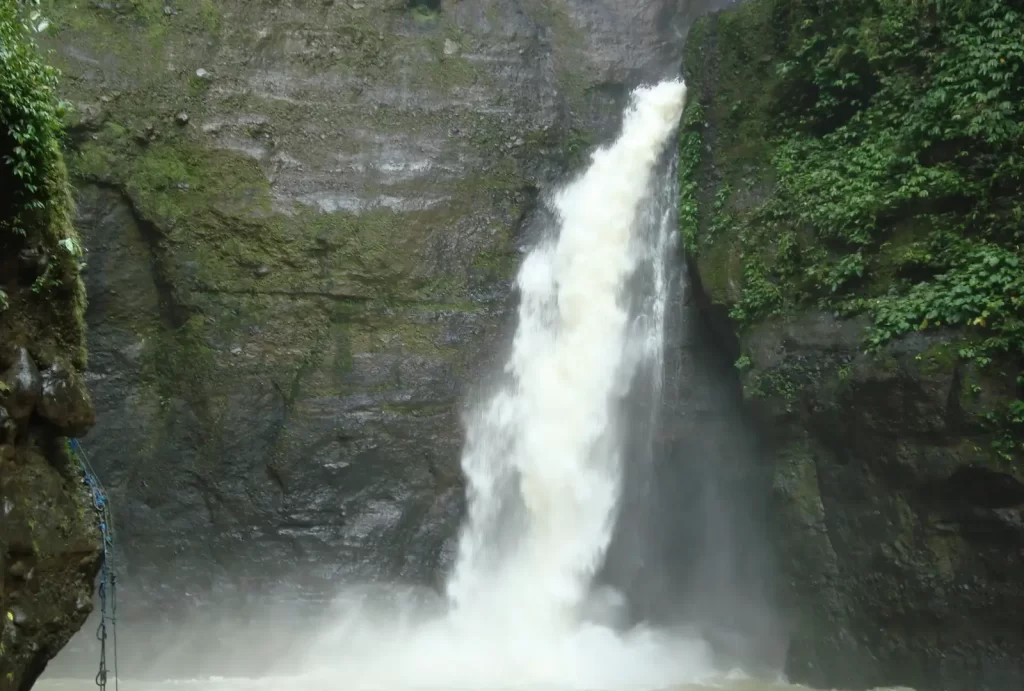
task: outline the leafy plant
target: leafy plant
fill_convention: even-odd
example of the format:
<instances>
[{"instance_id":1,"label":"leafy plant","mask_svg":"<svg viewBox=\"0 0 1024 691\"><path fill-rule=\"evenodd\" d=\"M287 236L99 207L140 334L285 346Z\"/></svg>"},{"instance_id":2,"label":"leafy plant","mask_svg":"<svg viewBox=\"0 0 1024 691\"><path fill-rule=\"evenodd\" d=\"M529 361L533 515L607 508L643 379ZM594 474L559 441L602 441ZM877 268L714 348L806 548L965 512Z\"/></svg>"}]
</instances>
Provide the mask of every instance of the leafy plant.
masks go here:
<instances>
[{"instance_id":1,"label":"leafy plant","mask_svg":"<svg viewBox=\"0 0 1024 691\"><path fill-rule=\"evenodd\" d=\"M42 62L30 33L46 30L48 23L38 12L38 0L19 2L0 0L0 168L3 172L4 188L0 193L0 201L14 210L0 219L0 228L23 234L30 217L46 210L48 197L45 192L47 167L59 154L59 144L62 133L62 118L68 105L57 98L58 70Z\"/></svg>"},{"instance_id":2,"label":"leafy plant","mask_svg":"<svg viewBox=\"0 0 1024 691\"><path fill-rule=\"evenodd\" d=\"M1024 43L1024 16L1015 0L760 0L772 7L772 45L775 80L768 114L776 134L771 143L774 193L755 211L738 220L729 216L722 186L713 212L739 240L743 262L742 295L732 309L732 317L747 324L784 309L812 304L843 314L868 313L873 319L866 343L872 349L908 332L953 325L969 334L965 354L983 364L1000 351L1024 355ZM693 217L688 194L681 201L681 221ZM681 188L689 191L696 182L684 176Z\"/></svg>"},{"instance_id":3,"label":"leafy plant","mask_svg":"<svg viewBox=\"0 0 1024 691\"><path fill-rule=\"evenodd\" d=\"M704 113L699 103L695 102L686 111L682 130L680 134L680 156L678 172L679 182L678 219L683 247L686 251L696 253L699 248L697 239L700 222L698 211L697 187L696 176L701 160L702 137L699 129L703 124Z\"/></svg>"},{"instance_id":4,"label":"leafy plant","mask_svg":"<svg viewBox=\"0 0 1024 691\"><path fill-rule=\"evenodd\" d=\"M725 286L715 298L730 302L730 316L742 326L806 308L829 310L838 316L869 316L864 345L869 352L910 333L939 328L954 328L956 342L949 353L983 367L997 362L1011 373L1024 365L1024 39L1024 8L1019 0L752 0L718 19L714 43L691 44L687 69L714 80L704 103L716 132L712 160L691 162L692 130L684 127L680 139L680 224L693 254L708 258L707 272ZM1024 454L1024 381L1018 379L1015 400L995 404L985 396L983 418L997 455L1009 459ZM748 377L753 395L790 396L774 373L752 365ZM752 179L758 187L745 190L742 207L732 201L728 186ZM966 391L983 403L974 383ZM849 367L839 369L839 380L849 379Z\"/></svg>"},{"instance_id":5,"label":"leafy plant","mask_svg":"<svg viewBox=\"0 0 1024 691\"><path fill-rule=\"evenodd\" d=\"M997 436L993 443L993 448L999 457L1007 461L1013 460L1014 455L1024 451L1024 401L1017 399L1010 401L1002 410L991 411L985 416L988 423Z\"/></svg>"}]
</instances>

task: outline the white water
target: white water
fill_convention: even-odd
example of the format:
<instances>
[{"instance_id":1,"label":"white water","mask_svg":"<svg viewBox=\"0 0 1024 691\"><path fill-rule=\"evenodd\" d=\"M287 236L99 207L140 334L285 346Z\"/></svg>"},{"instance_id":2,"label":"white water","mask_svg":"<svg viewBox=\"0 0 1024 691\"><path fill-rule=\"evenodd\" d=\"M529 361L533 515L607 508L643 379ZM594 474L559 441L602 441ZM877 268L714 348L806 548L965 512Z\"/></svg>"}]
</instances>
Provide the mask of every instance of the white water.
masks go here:
<instances>
[{"instance_id":1,"label":"white water","mask_svg":"<svg viewBox=\"0 0 1024 691\"><path fill-rule=\"evenodd\" d=\"M619 405L640 362L660 364L665 294L664 253L669 219L650 213L655 184L653 170L680 118L686 88L676 80L636 91L617 141L595 153L587 170L553 196L560 225L528 254L518 274L519 318L503 385L470 415L462 464L469 490L468 518L461 535L455 569L447 585L447 610L440 616L418 615L405 599L390 616L382 616L375 602L350 615L331 639L321 641L322 653L335 646L342 657L324 668L325 675L344 680L344 688L403 689L592 689L655 688L709 677L715 674L703 643L640 627L622 634L586 616L614 602L596 602L591 587L611 539L623 473ZM654 294L641 301L640 318L632 322L627 284L644 261L652 264Z\"/></svg>"},{"instance_id":2,"label":"white water","mask_svg":"<svg viewBox=\"0 0 1024 691\"><path fill-rule=\"evenodd\" d=\"M595 153L588 171L556 194L555 205L561 223L556 237L546 239L526 257L518 277L521 300L507 383L471 418L462 466L469 485L469 519L461 538L456 569L447 589L458 617L472 621L486 615L487 622L528 632L551 631L573 626L588 594L591 579L603 560L615 521L622 463L616 401L626 394L639 358L660 354L664 304L663 261L655 319L631 335L625 283L650 253L641 204L650 196L653 167L678 121L685 91L682 82L667 82L635 93L635 105L627 113L621 135L614 144Z\"/></svg>"},{"instance_id":3,"label":"white water","mask_svg":"<svg viewBox=\"0 0 1024 691\"><path fill-rule=\"evenodd\" d=\"M661 367L666 284L664 262L670 220L651 203L657 192L653 171L679 121L686 89L680 81L670 81L635 91L618 140L595 153L587 170L553 196L559 225L528 254L519 273L520 305L516 332L502 385L470 415L462 463L469 490L469 510L447 591L447 606L441 616L418 616L408 597L394 606L391 616L381 615L379 603L364 601L362 612L350 614L310 661L332 649L341 657L324 667L325 676L343 679L345 689L651 689L715 676L706 645L678 634L639 627L619 633L589 615L615 607L614 594L591 588L614 530L623 469L620 404L640 363ZM627 284L643 263L650 267L652 296L630 296Z\"/></svg>"},{"instance_id":4,"label":"white water","mask_svg":"<svg viewBox=\"0 0 1024 691\"><path fill-rule=\"evenodd\" d=\"M587 170L553 196L560 224L530 252L519 271L519 320L503 383L470 417L462 462L469 490L469 510L444 602L393 589L382 598L351 589L338 603L337 625L303 650L301 675L249 681L203 682L207 688L343 689L349 691L556 689L560 691L612 689L656 689L718 677L706 645L681 633L637 627L622 633L595 619L595 612L616 608L614 593L591 588L612 536L623 473L621 403L640 364L660 369L666 288L664 256L671 223L650 203L658 191L653 171L679 121L685 93L682 82L672 81L637 90L616 141L595 153ZM651 295L629 295L628 283L641 266L649 268Z\"/></svg>"}]
</instances>

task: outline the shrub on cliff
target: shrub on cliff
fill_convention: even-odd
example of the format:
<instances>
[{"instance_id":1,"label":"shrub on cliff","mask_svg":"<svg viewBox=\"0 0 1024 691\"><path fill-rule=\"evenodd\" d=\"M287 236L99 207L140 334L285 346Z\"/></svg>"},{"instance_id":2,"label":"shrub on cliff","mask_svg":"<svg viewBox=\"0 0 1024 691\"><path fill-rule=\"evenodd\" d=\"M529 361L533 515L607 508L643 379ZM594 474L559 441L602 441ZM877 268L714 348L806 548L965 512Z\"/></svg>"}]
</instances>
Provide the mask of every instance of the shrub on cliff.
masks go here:
<instances>
[{"instance_id":1,"label":"shrub on cliff","mask_svg":"<svg viewBox=\"0 0 1024 691\"><path fill-rule=\"evenodd\" d=\"M84 364L83 329L84 291L79 278L81 247L71 221L73 202L61 151L62 117L67 106L57 96L59 71L45 62L32 35L47 28L46 22L37 11L38 0L0 0L0 257L0 313L11 311L0 323L0 337L10 341L37 341L42 349L74 353L76 361Z\"/></svg>"},{"instance_id":2,"label":"shrub on cliff","mask_svg":"<svg viewBox=\"0 0 1024 691\"><path fill-rule=\"evenodd\" d=\"M703 117L687 124L681 141L684 238L690 250L701 256L702 276L721 290L735 320L743 325L809 307L872 318L865 346L873 350L902 335L939 327L956 329L959 355L983 366L994 360L1024 363L1024 82L1024 5L1018 0L755 0L718 20L714 61L702 54L701 27L695 29L688 70L715 72L715 92L704 99L717 126L714 161L721 183L700 180ZM1019 400L1003 416L1014 429L1021 425Z\"/></svg>"},{"instance_id":3,"label":"shrub on cliff","mask_svg":"<svg viewBox=\"0 0 1024 691\"><path fill-rule=\"evenodd\" d=\"M59 71L43 62L30 35L30 31L46 29L46 24L33 9L26 16L23 4L12 0L0 0L0 133L0 159L4 181L2 206L4 213L0 220L6 230L24 234L24 227L33 213L43 211L48 203L46 173L60 154L59 146L63 105L56 96Z\"/></svg>"},{"instance_id":4,"label":"shrub on cliff","mask_svg":"<svg viewBox=\"0 0 1024 691\"><path fill-rule=\"evenodd\" d=\"M1016 0L759 0L743 10L771 28L771 36L742 37L742 18L723 17L723 35L734 43L723 50L748 55L750 63L768 63L771 83L758 89L770 95L758 105L749 98L751 89L733 88L741 96L717 106L748 128L751 120L762 120L747 139L767 139L774 193L743 222L743 289L732 314L742 321L754 320L789 306L811 303L848 312L867 311L876 318L871 340L875 345L908 331L943 325L972 326L984 350L1024 353L1024 304L1021 297L1021 244L1024 239L1024 51L1024 12ZM732 151L738 155L758 145L756 141L737 141ZM690 244L694 250L713 238L703 237Z\"/></svg>"}]
</instances>

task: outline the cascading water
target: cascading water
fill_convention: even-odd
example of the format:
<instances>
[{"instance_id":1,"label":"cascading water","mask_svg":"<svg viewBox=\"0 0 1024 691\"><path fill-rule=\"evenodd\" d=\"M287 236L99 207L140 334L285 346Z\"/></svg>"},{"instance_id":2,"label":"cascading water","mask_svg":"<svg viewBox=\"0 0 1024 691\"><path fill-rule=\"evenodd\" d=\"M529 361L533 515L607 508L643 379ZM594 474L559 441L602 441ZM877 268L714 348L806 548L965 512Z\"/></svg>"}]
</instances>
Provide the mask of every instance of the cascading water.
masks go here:
<instances>
[{"instance_id":1,"label":"cascading water","mask_svg":"<svg viewBox=\"0 0 1024 691\"><path fill-rule=\"evenodd\" d=\"M521 300L512 354L506 367L507 383L471 418L463 464L469 487L469 513L448 593L458 613L474 617L484 610L507 625L531 627L572 625L611 538L621 481L622 448L616 403L626 394L639 360L660 359L664 316L666 219L650 210L652 170L680 116L685 89L680 81L637 90L617 142L595 153L589 169L555 196L554 205L561 223L556 236L544 239L525 259L518 277ZM640 317L631 324L627 283L642 262L653 263L655 294L642 302Z\"/></svg>"},{"instance_id":2,"label":"cascading water","mask_svg":"<svg viewBox=\"0 0 1024 691\"><path fill-rule=\"evenodd\" d=\"M603 591L593 587L615 527L623 477L626 397L638 372L647 372L651 394L657 398L663 346L666 291L665 255L672 230L671 179L656 185L655 169L680 118L686 87L678 80L636 89L618 140L594 153L590 167L552 197L559 224L527 255L518 276L520 302L517 328L501 386L470 414L463 463L469 494L469 508L442 612L417 615L405 597L389 617L380 615L380 603L365 604L310 656L311 665L335 651L323 674L345 679L345 689L601 689L652 688L694 681L714 674L707 647L699 641L639 626L622 633L595 618Z\"/></svg>"}]
</instances>

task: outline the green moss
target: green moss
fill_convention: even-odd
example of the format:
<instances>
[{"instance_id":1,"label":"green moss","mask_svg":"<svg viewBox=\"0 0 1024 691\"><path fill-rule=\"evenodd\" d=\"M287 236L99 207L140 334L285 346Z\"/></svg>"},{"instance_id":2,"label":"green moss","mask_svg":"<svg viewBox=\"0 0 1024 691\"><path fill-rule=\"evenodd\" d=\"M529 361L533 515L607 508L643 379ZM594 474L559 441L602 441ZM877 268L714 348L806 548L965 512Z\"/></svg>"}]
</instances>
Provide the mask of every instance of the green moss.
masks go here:
<instances>
[{"instance_id":1,"label":"green moss","mask_svg":"<svg viewBox=\"0 0 1024 691\"><path fill-rule=\"evenodd\" d=\"M565 166L576 167L593 144L581 128L526 133L500 115L467 112L462 104L439 108L378 105L375 109L337 108L337 103L299 104L254 91L206 93L222 76L204 79L194 76L225 23L244 3L197 2L172 4L177 13L164 14L162 3L48 3L60 43L75 45L77 53L103 58L105 68L118 75L118 91L87 78L73 85L75 101L94 105L106 120L100 125L90 112L79 122L80 150L68 160L76 179L119 189L130 201L161 284L165 326L138 328L147 341L150 377L163 396L188 394L194 384L178 387L155 362L184 363L193 357L206 358L221 368L203 372L209 381L250 365L247 351L233 359L221 351L243 341L246 329L257 328L278 347L261 354L279 382L295 374L294 354L285 356L286 331L292 329L295 340L318 344L303 356L332 373L314 386L340 386L360 347L380 347L383 339L413 353L449 358L435 325L399 324L381 316L389 309L405 316L420 301L430 301L432 309L473 309L469 287L484 273L494 277L510 277L519 261L509 239L525 203L537 161L565 155ZM426 211L325 212L275 199L259 163L237 152L212 149L196 125L209 116L207 96L217 98L217 112L259 112L268 122L246 133L263 141L291 122L322 119L339 132L372 131L382 136L433 137L456 126L470 143L492 154L486 168L453 182L430 180L430 190L450 199ZM441 95L463 87L487 88L484 71L461 54L475 44L444 12L418 23L389 3L355 7L339 3L310 10L328 18L329 37L311 37L300 59L311 74L341 73L357 101L361 76L375 84L400 72L404 86ZM441 269L423 259L439 229L450 229L485 204L497 208L492 238L476 257L460 257L460 265ZM535 2L555 31L560 51L584 45L565 11ZM260 56L276 55L290 37L270 23L271 34L230 35ZM387 194L422 195L422 180L388 185ZM364 153L361 136L338 139L337 154ZM173 116L185 110L192 123L181 127ZM82 64L68 57L66 62L82 73Z\"/></svg>"},{"instance_id":2,"label":"green moss","mask_svg":"<svg viewBox=\"0 0 1024 691\"><path fill-rule=\"evenodd\" d=\"M222 19L215 0L199 0L197 11L199 19L207 32L213 35L218 34L221 29Z\"/></svg>"},{"instance_id":3,"label":"green moss","mask_svg":"<svg viewBox=\"0 0 1024 691\"><path fill-rule=\"evenodd\" d=\"M330 369L332 376L332 384L340 390L344 385L347 377L352 370L354 364L352 339L347 326L343 323L333 322L330 328L330 341L332 345L332 350L330 362Z\"/></svg>"},{"instance_id":4,"label":"green moss","mask_svg":"<svg viewBox=\"0 0 1024 691\"><path fill-rule=\"evenodd\" d=\"M144 376L154 383L161 398L166 399L192 395L213 385L215 354L206 341L207 324L201 315L190 316L180 327L157 331L148 338L143 355L143 366Z\"/></svg>"},{"instance_id":5,"label":"green moss","mask_svg":"<svg viewBox=\"0 0 1024 691\"><path fill-rule=\"evenodd\" d=\"M153 143L141 142L131 136L132 128L117 122L107 122L94 138L85 142L71 159L71 169L76 178L122 184L146 216L157 222L168 223L173 219L184 217L197 207L212 207L226 213L266 214L270 209L269 185L255 160L236 152L204 148L186 135L171 132L160 137Z\"/></svg>"},{"instance_id":6,"label":"green moss","mask_svg":"<svg viewBox=\"0 0 1024 691\"><path fill-rule=\"evenodd\" d=\"M113 3L67 3L56 0L41 0L47 16L53 19L58 32L62 28L88 32L106 26L117 26L125 36L118 37L125 49L139 39L152 45L161 45L170 31L201 31L215 36L221 29L222 17L215 0L193 0L172 5L160 0L131 0ZM118 39L108 35L109 46L115 46ZM122 31L126 25L134 31ZM165 8L171 8L171 13L166 13Z\"/></svg>"},{"instance_id":7,"label":"green moss","mask_svg":"<svg viewBox=\"0 0 1024 691\"><path fill-rule=\"evenodd\" d=\"M93 139L86 142L73 159L76 176L120 186L131 199L138 214L171 241L166 247L173 259L166 268L177 276L190 262L197 287L205 290L274 292L332 296L338 299L384 299L417 298L456 300L466 291L465 275L456 273L434 276L418 274L419 258L432 232L467 215L480 200L503 201L518 194L523 185L523 156L504 158L485 174L455 182L452 202L425 211L405 212L381 209L358 213L326 213L298 205L288 214L272 212L269 185L256 162L236 152L210 149L188 135L174 132L145 143L129 135L135 128L109 121ZM508 227L496 234L496 245L507 246ZM499 264L504 250L494 250L490 259Z\"/></svg>"},{"instance_id":8,"label":"green moss","mask_svg":"<svg viewBox=\"0 0 1024 691\"><path fill-rule=\"evenodd\" d=\"M488 280L506 280L512 277L518 269L521 257L511 243L509 228L503 226L498 229L499 239L494 245L494 249L477 254L473 262L473 268L485 273Z\"/></svg>"},{"instance_id":9,"label":"green moss","mask_svg":"<svg viewBox=\"0 0 1024 691\"><path fill-rule=\"evenodd\" d=\"M583 31L577 27L563 4L541 0L528 0L524 5L524 9L539 26L544 27L549 31L555 59L555 75L558 91L569 107L571 113L582 109L586 95L587 83L585 76L586 70L586 37Z\"/></svg>"},{"instance_id":10,"label":"green moss","mask_svg":"<svg viewBox=\"0 0 1024 691\"><path fill-rule=\"evenodd\" d=\"M805 439L799 439L778 450L779 466L775 476L776 489L787 500L784 506L796 512L796 522L801 525L818 526L824 519L824 513L815 458L815 451ZM826 535L822 546L832 552Z\"/></svg>"},{"instance_id":11,"label":"green moss","mask_svg":"<svg viewBox=\"0 0 1024 691\"><path fill-rule=\"evenodd\" d=\"M923 352L915 356L922 373L927 375L953 373L956 369L960 359L957 353L959 347L954 344L943 343L935 345Z\"/></svg>"},{"instance_id":12,"label":"green moss","mask_svg":"<svg viewBox=\"0 0 1024 691\"><path fill-rule=\"evenodd\" d=\"M415 72L419 85L432 87L446 92L454 88L471 86L485 77L483 73L467 59L460 54L446 54L446 42L451 41L460 48L466 37L452 27L447 30L426 38L427 49L431 57L430 62Z\"/></svg>"},{"instance_id":13,"label":"green moss","mask_svg":"<svg viewBox=\"0 0 1024 691\"><path fill-rule=\"evenodd\" d=\"M680 136L680 179L679 222L684 248L697 258L703 284L714 300L731 305L743 296L742 286L758 286L760 290L759 310L769 310L779 297L765 279L766 269L775 263L776 248L775 238L761 240L747 229L747 221L732 192L737 187L750 197L771 168L763 163L773 147L771 138L774 46L770 32L764 31L771 9L768 2L750 2L732 11L700 19L691 31L687 44L686 75L689 87L688 103ZM705 131L711 123L715 144L709 154L705 149ZM704 85L714 83L713 94Z\"/></svg>"},{"instance_id":14,"label":"green moss","mask_svg":"<svg viewBox=\"0 0 1024 691\"><path fill-rule=\"evenodd\" d=\"M685 60L691 107L698 104L707 110L706 118L716 123L716 139L713 154L714 164L726 178L739 177L751 172L758 173L762 162L770 152L772 144L775 72L777 50L773 33L770 29L774 3L756 0L743 4L734 10L701 18L690 32ZM715 84L714 94L706 99L703 87L711 82ZM702 120L706 117L701 110L690 116Z\"/></svg>"},{"instance_id":15,"label":"green moss","mask_svg":"<svg viewBox=\"0 0 1024 691\"><path fill-rule=\"evenodd\" d=\"M172 139L145 148L137 157L130 161L125 174L125 187L148 216L170 222L174 219L188 217L198 208L209 209L225 214L254 215L269 213L271 201L268 183L255 160L236 152L202 148L182 139Z\"/></svg>"},{"instance_id":16,"label":"green moss","mask_svg":"<svg viewBox=\"0 0 1024 691\"><path fill-rule=\"evenodd\" d=\"M375 26L370 17L360 14L353 17L336 35L334 45L325 48L325 52L319 52L306 59L306 64L311 67L341 69L347 71L355 69L366 74L377 74L391 66L398 49L398 42L393 25Z\"/></svg>"},{"instance_id":17,"label":"green moss","mask_svg":"<svg viewBox=\"0 0 1024 691\"><path fill-rule=\"evenodd\" d=\"M435 22L439 19L441 15L440 11L431 8L425 5L416 5L410 9L410 15L416 23L427 24Z\"/></svg>"},{"instance_id":18,"label":"green moss","mask_svg":"<svg viewBox=\"0 0 1024 691\"><path fill-rule=\"evenodd\" d=\"M897 374L902 370L902 366L898 358L888 352L874 353L871 358L871 367L884 374L893 375Z\"/></svg>"},{"instance_id":19,"label":"green moss","mask_svg":"<svg viewBox=\"0 0 1024 691\"><path fill-rule=\"evenodd\" d=\"M366 322L352 325L350 333L351 346L354 353L373 353L397 349L403 352L427 356L437 356L441 351L437 344L439 335L438 326L434 324L414 323L412 314L404 313L395 318L383 318L379 316L369 316Z\"/></svg>"},{"instance_id":20,"label":"green moss","mask_svg":"<svg viewBox=\"0 0 1024 691\"><path fill-rule=\"evenodd\" d=\"M698 267L703 288L713 301L720 304L732 304L739 296L739 287L743 279L743 261L737 242L729 242L727 236L721 240L705 247L698 259Z\"/></svg>"},{"instance_id":21,"label":"green moss","mask_svg":"<svg viewBox=\"0 0 1024 691\"><path fill-rule=\"evenodd\" d=\"M513 151L513 157L506 158L506 166L516 165L506 177L514 177L520 181L525 176L523 165L529 162L542 160L555 165L564 171L574 173L579 171L595 148L594 134L588 130L572 125L564 127L552 127L524 132L518 131L511 131L501 128L478 136L475 143L483 148L500 148L503 144L507 146L509 141L518 142Z\"/></svg>"}]
</instances>

